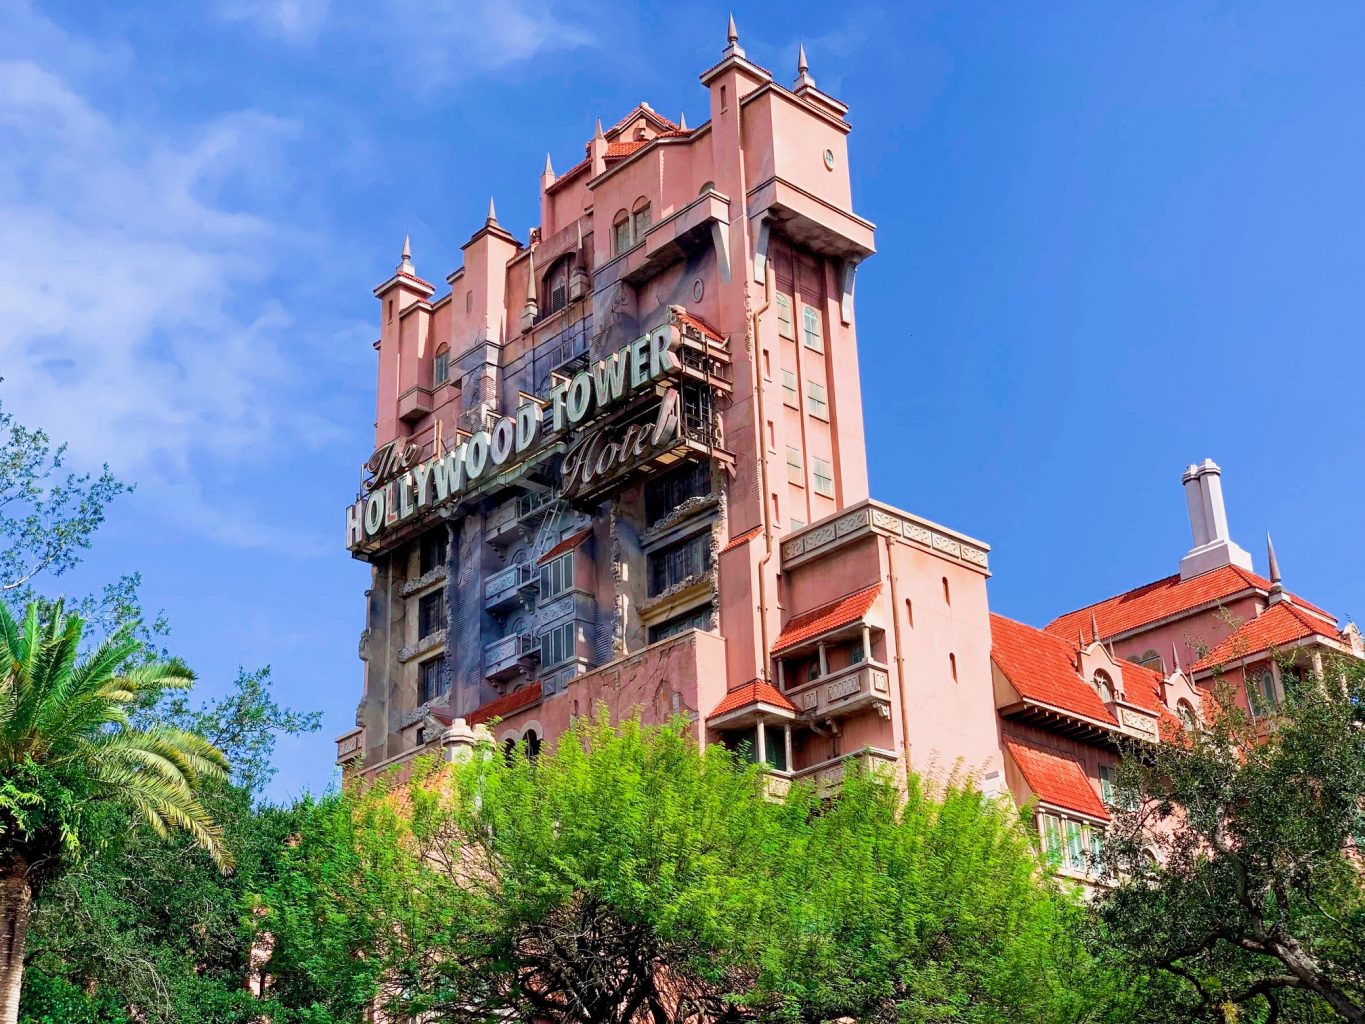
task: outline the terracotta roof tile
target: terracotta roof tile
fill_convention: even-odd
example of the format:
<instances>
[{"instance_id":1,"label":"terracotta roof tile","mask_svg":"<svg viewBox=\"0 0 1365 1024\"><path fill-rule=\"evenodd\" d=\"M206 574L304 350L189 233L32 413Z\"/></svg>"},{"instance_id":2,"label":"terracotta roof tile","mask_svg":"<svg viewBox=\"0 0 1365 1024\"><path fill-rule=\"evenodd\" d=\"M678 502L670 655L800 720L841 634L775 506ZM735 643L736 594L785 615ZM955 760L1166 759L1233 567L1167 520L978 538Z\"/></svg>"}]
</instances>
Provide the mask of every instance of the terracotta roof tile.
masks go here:
<instances>
[{"instance_id":1,"label":"terracotta roof tile","mask_svg":"<svg viewBox=\"0 0 1365 1024\"><path fill-rule=\"evenodd\" d=\"M792 617L783 628L772 648L774 654L826 633L862 619L879 595L881 585L878 583L817 608Z\"/></svg>"},{"instance_id":2,"label":"terracotta roof tile","mask_svg":"<svg viewBox=\"0 0 1365 1024\"><path fill-rule=\"evenodd\" d=\"M1012 738L1005 738L1005 746L1033 792L1040 801L1107 821L1110 816L1078 760L1063 753Z\"/></svg>"},{"instance_id":3,"label":"terracotta roof tile","mask_svg":"<svg viewBox=\"0 0 1365 1024\"><path fill-rule=\"evenodd\" d=\"M510 714L539 702L542 695L542 687L539 680L523 688L496 698L484 704L468 715L466 721L471 726L485 723L495 718L504 718Z\"/></svg>"},{"instance_id":4,"label":"terracotta roof tile","mask_svg":"<svg viewBox=\"0 0 1365 1024\"><path fill-rule=\"evenodd\" d=\"M796 711L795 706L770 683L756 678L727 693L708 716L710 720L748 706L762 703L792 712Z\"/></svg>"},{"instance_id":5,"label":"terracotta roof tile","mask_svg":"<svg viewBox=\"0 0 1365 1024\"><path fill-rule=\"evenodd\" d=\"M606 154L606 159L619 159L630 155L647 145L649 140L634 140L636 141L608 143Z\"/></svg>"},{"instance_id":6,"label":"terracotta roof tile","mask_svg":"<svg viewBox=\"0 0 1365 1024\"><path fill-rule=\"evenodd\" d=\"M1117 721L1089 683L1078 675L1075 643L993 613L990 617L991 627L992 659L1009 680L1021 697L1078 714L1083 717L1117 727Z\"/></svg>"},{"instance_id":7,"label":"terracotta roof tile","mask_svg":"<svg viewBox=\"0 0 1365 1024\"><path fill-rule=\"evenodd\" d=\"M1318 636L1339 641L1340 635L1334 626L1330 626L1291 603L1280 603L1270 607L1260 615L1249 620L1217 645L1193 666L1193 671L1204 671L1226 663L1288 645L1311 636Z\"/></svg>"},{"instance_id":8,"label":"terracotta roof tile","mask_svg":"<svg viewBox=\"0 0 1365 1024\"><path fill-rule=\"evenodd\" d=\"M563 539L538 558L537 564L542 565L562 554L576 547L590 536L593 528L589 526Z\"/></svg>"},{"instance_id":9,"label":"terracotta roof tile","mask_svg":"<svg viewBox=\"0 0 1365 1024\"><path fill-rule=\"evenodd\" d=\"M676 313L679 320L693 327L705 335L717 341L724 341L726 336L700 316L681 309Z\"/></svg>"},{"instance_id":10,"label":"terracotta roof tile","mask_svg":"<svg viewBox=\"0 0 1365 1024\"><path fill-rule=\"evenodd\" d=\"M1073 641L1083 629L1088 640L1092 613L1098 624L1102 640L1199 607L1213 604L1249 590L1269 591L1270 581L1238 566L1224 566L1184 581L1176 574L1060 616L1046 626L1046 630ZM1301 606L1328 618L1328 613L1296 598Z\"/></svg>"},{"instance_id":11,"label":"terracotta roof tile","mask_svg":"<svg viewBox=\"0 0 1365 1024\"><path fill-rule=\"evenodd\" d=\"M761 534L761 527L755 527L733 538L720 549L721 554L725 553L746 543Z\"/></svg>"}]
</instances>

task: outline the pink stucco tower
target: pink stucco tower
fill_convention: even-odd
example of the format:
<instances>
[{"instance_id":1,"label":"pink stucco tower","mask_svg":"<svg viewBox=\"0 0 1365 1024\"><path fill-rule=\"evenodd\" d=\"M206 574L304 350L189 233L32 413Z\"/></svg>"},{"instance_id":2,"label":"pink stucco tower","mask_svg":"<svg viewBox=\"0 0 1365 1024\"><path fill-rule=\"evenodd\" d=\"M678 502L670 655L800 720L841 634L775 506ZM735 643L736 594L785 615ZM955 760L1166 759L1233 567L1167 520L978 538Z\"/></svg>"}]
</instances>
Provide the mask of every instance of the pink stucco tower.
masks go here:
<instances>
[{"instance_id":1,"label":"pink stucco tower","mask_svg":"<svg viewBox=\"0 0 1365 1024\"><path fill-rule=\"evenodd\" d=\"M558 174L548 156L539 180L541 224L522 240L503 228L492 205L441 293L418 275L406 242L396 271L376 289L380 320L375 450L346 519L347 547L373 567L361 653L367 671L355 729L338 739L338 761L366 772L460 741L471 725L491 724L499 740L537 745L604 703L613 715L689 716L704 742L724 742L768 763L776 787L795 777L833 784L853 757L899 772L966 770L993 785L1001 767L992 693L985 543L869 499L854 306L856 268L873 252L873 225L854 211L848 170L848 108L819 89L801 51L790 87L748 57L731 22L719 61L700 75L710 117L692 129L640 104L606 130L599 123L577 163Z\"/></svg>"}]
</instances>

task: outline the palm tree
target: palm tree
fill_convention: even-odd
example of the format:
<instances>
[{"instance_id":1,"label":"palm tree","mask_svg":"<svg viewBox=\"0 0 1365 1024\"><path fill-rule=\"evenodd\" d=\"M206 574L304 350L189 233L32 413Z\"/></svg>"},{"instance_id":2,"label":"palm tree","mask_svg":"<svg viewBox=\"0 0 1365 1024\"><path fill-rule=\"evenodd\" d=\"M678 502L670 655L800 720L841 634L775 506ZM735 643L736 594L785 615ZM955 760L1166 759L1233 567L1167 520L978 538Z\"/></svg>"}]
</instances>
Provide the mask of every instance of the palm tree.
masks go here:
<instances>
[{"instance_id":1,"label":"palm tree","mask_svg":"<svg viewBox=\"0 0 1365 1024\"><path fill-rule=\"evenodd\" d=\"M231 866L219 829L196 798L202 781L225 778L227 765L223 754L200 736L159 724L140 730L130 722L130 712L149 706L164 689L188 687L194 675L177 662L144 662L144 647L125 626L82 657L80 650L85 621L63 612L62 604L46 610L30 603L21 622L0 602L0 1024L15 1024L18 1018L27 927L36 891L80 854L81 831L92 803L114 801L127 805L161 837L183 830L226 872Z\"/></svg>"}]
</instances>

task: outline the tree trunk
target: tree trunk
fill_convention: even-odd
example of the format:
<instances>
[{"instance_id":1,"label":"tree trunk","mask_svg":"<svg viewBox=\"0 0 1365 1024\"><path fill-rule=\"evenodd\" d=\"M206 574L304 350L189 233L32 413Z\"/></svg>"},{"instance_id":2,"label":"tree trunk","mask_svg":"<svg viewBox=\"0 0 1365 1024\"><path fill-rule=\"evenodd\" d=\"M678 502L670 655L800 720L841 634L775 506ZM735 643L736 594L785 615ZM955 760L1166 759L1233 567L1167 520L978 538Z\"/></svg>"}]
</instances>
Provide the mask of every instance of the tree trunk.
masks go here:
<instances>
[{"instance_id":1,"label":"tree trunk","mask_svg":"<svg viewBox=\"0 0 1365 1024\"><path fill-rule=\"evenodd\" d=\"M28 878L27 865L21 858L13 858L0 865L0 1024L17 1024L24 965L26 937L32 906L33 894Z\"/></svg>"}]
</instances>

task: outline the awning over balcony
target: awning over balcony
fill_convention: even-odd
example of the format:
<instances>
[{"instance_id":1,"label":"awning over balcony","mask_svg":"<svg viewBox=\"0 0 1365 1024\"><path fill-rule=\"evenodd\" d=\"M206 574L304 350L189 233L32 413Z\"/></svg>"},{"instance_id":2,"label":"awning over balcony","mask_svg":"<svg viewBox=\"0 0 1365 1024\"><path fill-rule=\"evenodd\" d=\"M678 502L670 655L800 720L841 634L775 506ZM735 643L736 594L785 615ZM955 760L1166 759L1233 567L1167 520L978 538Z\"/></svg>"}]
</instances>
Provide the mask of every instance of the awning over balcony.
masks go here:
<instances>
[{"instance_id":1,"label":"awning over balcony","mask_svg":"<svg viewBox=\"0 0 1365 1024\"><path fill-rule=\"evenodd\" d=\"M1061 753L1015 739L1005 739L1005 747L1035 796L1043 803L1105 821L1109 820L1109 814L1090 782L1081 764L1074 758Z\"/></svg>"},{"instance_id":2,"label":"awning over balcony","mask_svg":"<svg viewBox=\"0 0 1365 1024\"><path fill-rule=\"evenodd\" d=\"M790 719L795 717L796 707L771 684L761 679L754 679L727 693L707 718L707 722L711 727L747 724L755 715L766 713L773 717Z\"/></svg>"},{"instance_id":3,"label":"awning over balcony","mask_svg":"<svg viewBox=\"0 0 1365 1024\"><path fill-rule=\"evenodd\" d=\"M822 606L794 616L783 628L772 649L772 653L776 655L810 642L854 623L860 622L872 607L880 593L881 584L877 583Z\"/></svg>"}]
</instances>

